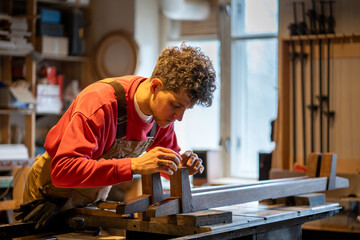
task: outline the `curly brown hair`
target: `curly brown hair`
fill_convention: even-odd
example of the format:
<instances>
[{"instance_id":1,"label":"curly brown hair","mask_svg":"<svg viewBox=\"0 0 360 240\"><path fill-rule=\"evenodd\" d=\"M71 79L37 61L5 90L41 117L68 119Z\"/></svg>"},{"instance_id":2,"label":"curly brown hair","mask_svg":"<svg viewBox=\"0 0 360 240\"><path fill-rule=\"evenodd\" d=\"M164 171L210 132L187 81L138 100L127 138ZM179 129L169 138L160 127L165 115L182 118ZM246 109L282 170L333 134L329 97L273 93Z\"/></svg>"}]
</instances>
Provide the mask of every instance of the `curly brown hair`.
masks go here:
<instances>
[{"instance_id":1,"label":"curly brown hair","mask_svg":"<svg viewBox=\"0 0 360 240\"><path fill-rule=\"evenodd\" d=\"M187 46L184 42L179 47L175 46L166 48L161 52L154 70L150 79L159 78L163 83L164 90L169 90L178 93L182 88L193 103L208 107L212 105L213 94L216 89L215 79L216 75L212 62L209 57L204 54L199 47L195 47Z\"/></svg>"}]
</instances>

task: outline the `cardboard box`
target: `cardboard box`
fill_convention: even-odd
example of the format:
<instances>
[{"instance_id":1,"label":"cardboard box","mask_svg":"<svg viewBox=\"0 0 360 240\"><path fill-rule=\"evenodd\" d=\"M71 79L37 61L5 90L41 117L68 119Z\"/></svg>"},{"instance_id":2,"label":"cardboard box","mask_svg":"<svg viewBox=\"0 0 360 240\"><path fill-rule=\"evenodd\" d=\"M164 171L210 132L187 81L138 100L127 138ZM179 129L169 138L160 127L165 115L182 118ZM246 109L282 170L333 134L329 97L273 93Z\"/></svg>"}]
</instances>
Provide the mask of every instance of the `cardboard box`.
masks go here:
<instances>
[{"instance_id":1,"label":"cardboard box","mask_svg":"<svg viewBox=\"0 0 360 240\"><path fill-rule=\"evenodd\" d=\"M39 113L51 113L58 114L62 112L63 105L60 96L60 87L57 85L50 85L38 84L37 87L37 105L36 112Z\"/></svg>"},{"instance_id":2,"label":"cardboard box","mask_svg":"<svg viewBox=\"0 0 360 240\"><path fill-rule=\"evenodd\" d=\"M68 38L64 37L60 37L48 36L44 35L38 37L38 42L37 49L40 53L45 54L56 55L63 56L67 56L68 54Z\"/></svg>"},{"instance_id":3,"label":"cardboard box","mask_svg":"<svg viewBox=\"0 0 360 240\"><path fill-rule=\"evenodd\" d=\"M0 107L5 108L32 108L32 104L36 103L36 101L30 90L26 88L18 87L11 87L9 88L0 88Z\"/></svg>"}]
</instances>

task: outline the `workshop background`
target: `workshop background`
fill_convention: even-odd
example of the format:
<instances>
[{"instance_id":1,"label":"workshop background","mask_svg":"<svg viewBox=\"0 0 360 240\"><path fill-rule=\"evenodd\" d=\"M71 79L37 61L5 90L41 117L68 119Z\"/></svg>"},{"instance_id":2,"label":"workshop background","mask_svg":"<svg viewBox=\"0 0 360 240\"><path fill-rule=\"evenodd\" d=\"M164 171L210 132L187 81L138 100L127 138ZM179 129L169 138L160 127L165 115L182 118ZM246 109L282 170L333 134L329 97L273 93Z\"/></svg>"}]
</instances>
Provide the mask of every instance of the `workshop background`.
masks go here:
<instances>
[{"instance_id":1,"label":"workshop background","mask_svg":"<svg viewBox=\"0 0 360 240\"><path fill-rule=\"evenodd\" d=\"M322 1L274 0L206 0L201 1L169 0L26 0L3 0L0 4L0 150L1 223L12 222L11 211L22 203L22 192L27 172L36 155L44 152L43 145L47 132L58 120L80 90L93 82L106 77L130 74L150 76L160 51L170 45L178 45L184 41L202 48L211 58L217 71L217 89L213 106L209 108L196 107L186 113L183 121L176 124L178 141L183 150L192 149L202 157L207 170L204 175L195 176L192 180L193 186L256 181L296 174L302 175L310 152L333 152L337 154L337 173L350 179L350 190L338 194L353 195L358 204L360 192L360 106L360 1L354 0ZM342 231L360 232L359 222L347 222ZM306 22L308 28L303 32L299 29L290 29L291 24L295 24L294 13L296 11L296 23ZM317 15L315 31L311 31L311 19L314 4ZM128 193L129 197L139 194L139 188ZM321 30L321 20L325 26Z\"/></svg>"}]
</instances>

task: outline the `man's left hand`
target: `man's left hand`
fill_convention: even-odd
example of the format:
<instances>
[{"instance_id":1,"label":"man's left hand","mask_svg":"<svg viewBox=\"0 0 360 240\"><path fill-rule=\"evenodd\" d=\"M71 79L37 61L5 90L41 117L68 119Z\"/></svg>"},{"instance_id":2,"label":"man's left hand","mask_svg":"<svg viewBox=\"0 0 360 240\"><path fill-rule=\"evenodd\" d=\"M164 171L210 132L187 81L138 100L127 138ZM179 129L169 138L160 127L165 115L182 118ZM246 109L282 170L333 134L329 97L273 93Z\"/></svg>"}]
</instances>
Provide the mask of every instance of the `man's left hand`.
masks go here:
<instances>
[{"instance_id":1,"label":"man's left hand","mask_svg":"<svg viewBox=\"0 0 360 240\"><path fill-rule=\"evenodd\" d=\"M204 171L204 167L202 164L202 159L199 158L197 154L196 154L190 150L187 151L181 155L181 165L187 167L189 171L189 175L193 175L197 173L201 173L200 174Z\"/></svg>"}]
</instances>

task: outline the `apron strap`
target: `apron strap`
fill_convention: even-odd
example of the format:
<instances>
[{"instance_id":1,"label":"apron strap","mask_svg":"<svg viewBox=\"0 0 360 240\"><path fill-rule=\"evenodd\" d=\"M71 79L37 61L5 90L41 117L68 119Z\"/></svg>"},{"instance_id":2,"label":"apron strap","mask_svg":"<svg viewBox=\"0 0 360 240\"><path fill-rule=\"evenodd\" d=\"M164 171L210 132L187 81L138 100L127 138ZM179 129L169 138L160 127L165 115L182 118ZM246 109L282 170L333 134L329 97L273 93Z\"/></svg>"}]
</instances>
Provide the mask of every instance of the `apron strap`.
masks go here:
<instances>
[{"instance_id":1,"label":"apron strap","mask_svg":"<svg viewBox=\"0 0 360 240\"><path fill-rule=\"evenodd\" d=\"M116 139L120 139L126 136L127 116L127 105L125 93L124 89L122 85L122 84L117 81L110 78L99 81L102 82L107 83L111 85L114 89L116 94L117 100L118 111L117 132ZM147 135L148 138L154 138L156 133L157 127L157 125L155 121L151 129Z\"/></svg>"},{"instance_id":2,"label":"apron strap","mask_svg":"<svg viewBox=\"0 0 360 240\"><path fill-rule=\"evenodd\" d=\"M115 138L120 139L126 136L127 116L127 105L125 93L124 89L122 85L122 84L115 80L110 78L102 80L100 82L108 83L109 84L114 88L117 100L118 113L117 128L117 134Z\"/></svg>"},{"instance_id":3,"label":"apron strap","mask_svg":"<svg viewBox=\"0 0 360 240\"><path fill-rule=\"evenodd\" d=\"M152 127L150 130L147 135L148 138L154 138L156 134L157 126L157 124L155 120Z\"/></svg>"}]
</instances>

